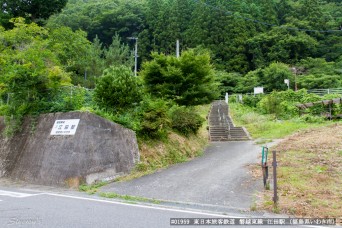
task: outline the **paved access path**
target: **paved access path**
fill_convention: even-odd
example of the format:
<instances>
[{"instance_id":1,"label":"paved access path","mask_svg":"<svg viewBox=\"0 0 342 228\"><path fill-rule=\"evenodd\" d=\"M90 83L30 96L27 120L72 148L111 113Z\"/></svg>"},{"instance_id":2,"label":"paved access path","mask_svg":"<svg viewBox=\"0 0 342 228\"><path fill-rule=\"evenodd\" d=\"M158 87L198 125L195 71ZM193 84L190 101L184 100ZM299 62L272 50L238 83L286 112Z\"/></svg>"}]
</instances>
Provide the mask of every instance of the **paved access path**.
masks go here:
<instances>
[{"instance_id":1,"label":"paved access path","mask_svg":"<svg viewBox=\"0 0 342 228\"><path fill-rule=\"evenodd\" d=\"M131 181L119 183L113 183L102 188L101 191L106 192L114 192L120 194L144 197L184 203L207 204L239 209L249 209L253 202L255 192L262 189L262 180L253 180L246 165L258 162L258 155L261 151L260 146L254 145L252 141L245 141L243 142L216 142L211 144L206 150L204 155L189 162L175 165L169 168L150 175L139 178Z\"/></svg>"}]
</instances>

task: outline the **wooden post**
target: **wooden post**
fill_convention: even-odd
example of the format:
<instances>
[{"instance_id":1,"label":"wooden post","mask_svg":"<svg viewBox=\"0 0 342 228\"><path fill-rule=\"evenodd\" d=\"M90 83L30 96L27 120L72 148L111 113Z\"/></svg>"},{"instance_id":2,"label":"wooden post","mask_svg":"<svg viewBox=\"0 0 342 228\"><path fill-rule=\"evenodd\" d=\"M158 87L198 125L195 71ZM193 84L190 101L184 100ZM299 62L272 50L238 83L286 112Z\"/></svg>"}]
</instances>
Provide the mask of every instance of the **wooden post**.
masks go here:
<instances>
[{"instance_id":1,"label":"wooden post","mask_svg":"<svg viewBox=\"0 0 342 228\"><path fill-rule=\"evenodd\" d=\"M275 205L276 205L278 201L277 188L277 164L276 155L276 151L273 151L273 164L272 162L273 168L273 174L274 190L274 195L273 200Z\"/></svg>"},{"instance_id":2,"label":"wooden post","mask_svg":"<svg viewBox=\"0 0 342 228\"><path fill-rule=\"evenodd\" d=\"M329 103L329 116L330 122L332 119L332 106L330 102Z\"/></svg>"}]
</instances>

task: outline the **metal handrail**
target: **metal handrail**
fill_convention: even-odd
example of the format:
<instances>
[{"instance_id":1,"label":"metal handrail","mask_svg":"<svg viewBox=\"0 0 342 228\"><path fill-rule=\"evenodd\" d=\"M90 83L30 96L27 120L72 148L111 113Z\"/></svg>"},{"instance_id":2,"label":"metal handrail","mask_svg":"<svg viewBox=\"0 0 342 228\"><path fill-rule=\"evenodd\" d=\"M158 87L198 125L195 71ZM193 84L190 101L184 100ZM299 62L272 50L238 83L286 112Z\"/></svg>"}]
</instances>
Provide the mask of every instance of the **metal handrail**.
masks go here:
<instances>
[{"instance_id":1,"label":"metal handrail","mask_svg":"<svg viewBox=\"0 0 342 228\"><path fill-rule=\"evenodd\" d=\"M221 113L224 121L225 127L226 125L226 129L228 132L228 139L232 138L231 137L231 136L230 132L231 128L230 124L228 120L228 116L226 115L224 114L226 113ZM220 117L220 123L222 119L221 118L220 111L221 103L218 109L218 113Z\"/></svg>"},{"instance_id":2,"label":"metal handrail","mask_svg":"<svg viewBox=\"0 0 342 228\"><path fill-rule=\"evenodd\" d=\"M214 107L214 104L211 105L211 109L210 109L208 117L209 133L209 138L211 135L211 117L217 118L216 120L218 125L224 128L228 138L231 138L231 136L230 132L231 128L228 118L227 112L225 111L224 110L222 103L225 101L219 100L215 105L216 106L214 110L213 106ZM226 107L226 105L223 106Z\"/></svg>"},{"instance_id":3,"label":"metal handrail","mask_svg":"<svg viewBox=\"0 0 342 228\"><path fill-rule=\"evenodd\" d=\"M228 120L228 116L225 115L224 118L225 116L225 121L227 125L228 135L228 139L232 138L231 137L231 128L230 124Z\"/></svg>"}]
</instances>

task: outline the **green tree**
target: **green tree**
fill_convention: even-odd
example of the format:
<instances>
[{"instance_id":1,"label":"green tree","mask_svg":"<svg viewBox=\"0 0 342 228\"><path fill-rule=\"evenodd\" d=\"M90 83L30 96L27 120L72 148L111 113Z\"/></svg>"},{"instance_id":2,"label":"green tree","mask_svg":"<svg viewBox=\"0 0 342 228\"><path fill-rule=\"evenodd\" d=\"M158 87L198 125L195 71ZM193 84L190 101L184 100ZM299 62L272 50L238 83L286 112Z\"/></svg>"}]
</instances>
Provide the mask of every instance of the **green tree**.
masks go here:
<instances>
[{"instance_id":1,"label":"green tree","mask_svg":"<svg viewBox=\"0 0 342 228\"><path fill-rule=\"evenodd\" d=\"M299 15L302 20L305 20L309 22L309 26L312 28L316 29L324 27L325 23L324 19L325 21L324 13L322 10L321 3L322 5L321 0L301 0L302 4L302 6L300 10L300 15Z\"/></svg>"},{"instance_id":2,"label":"green tree","mask_svg":"<svg viewBox=\"0 0 342 228\"><path fill-rule=\"evenodd\" d=\"M281 63L273 63L263 70L262 77L258 79L262 84L266 92L270 92L274 90L279 90L277 91L286 90L287 86L284 82L285 79L289 79L292 84L294 80L294 78L293 74L291 71L289 66L285 64Z\"/></svg>"},{"instance_id":3,"label":"green tree","mask_svg":"<svg viewBox=\"0 0 342 228\"><path fill-rule=\"evenodd\" d=\"M261 78L263 73L262 70L263 69L256 69L258 70L251 71L246 74L242 79L238 81L236 92L243 93L253 93L254 89L254 87L258 87L263 85L262 84L260 81L260 77Z\"/></svg>"},{"instance_id":4,"label":"green tree","mask_svg":"<svg viewBox=\"0 0 342 228\"><path fill-rule=\"evenodd\" d=\"M146 96L140 105L140 110L141 128L139 131L140 134L146 136L153 138L160 138L165 136L170 125L170 120L168 117L168 112L169 108L168 104L165 100L157 98L158 99L152 99Z\"/></svg>"},{"instance_id":5,"label":"green tree","mask_svg":"<svg viewBox=\"0 0 342 228\"><path fill-rule=\"evenodd\" d=\"M320 89L337 88L341 88L342 84L341 76L335 75L318 74L312 75L314 74L311 74L300 77L298 82L299 86L299 88L314 89Z\"/></svg>"},{"instance_id":6,"label":"green tree","mask_svg":"<svg viewBox=\"0 0 342 228\"><path fill-rule=\"evenodd\" d=\"M280 25L286 24L288 22L287 19L291 14L292 10L293 10L291 5L290 5L288 0L280 0L278 4L276 5L276 9L278 20Z\"/></svg>"},{"instance_id":7,"label":"green tree","mask_svg":"<svg viewBox=\"0 0 342 228\"><path fill-rule=\"evenodd\" d=\"M108 48L104 50L104 54L106 67L109 67L115 65L115 66L124 65L131 67L134 65L132 56L129 47L121 42L121 39L117 33L113 38L113 40L111 44Z\"/></svg>"},{"instance_id":8,"label":"green tree","mask_svg":"<svg viewBox=\"0 0 342 228\"><path fill-rule=\"evenodd\" d=\"M273 28L271 31L259 34L248 40L248 51L251 56L251 61L253 64L253 68L264 67L275 61L277 61L289 64L294 64L304 58L314 55L318 46L318 42L313 38L303 32L297 31L289 31L284 29L278 28Z\"/></svg>"},{"instance_id":9,"label":"green tree","mask_svg":"<svg viewBox=\"0 0 342 228\"><path fill-rule=\"evenodd\" d=\"M24 115L44 112L53 104L49 102L57 92L60 87L64 85L70 85L70 75L64 71L54 51L48 48L48 31L34 23L29 24L25 24L23 18L18 18L12 21L15 26L13 29L1 32L0 47L1 47L0 58L0 95L8 98L9 103L2 111L1 115L6 116L9 124L8 126L20 126L21 119Z\"/></svg>"},{"instance_id":10,"label":"green tree","mask_svg":"<svg viewBox=\"0 0 342 228\"><path fill-rule=\"evenodd\" d=\"M80 29L87 32L89 40L93 40L97 36L107 49L113 41L113 35L117 33L121 39L122 43L127 43L133 49L134 42L128 42L127 37L139 37L139 64L151 59L150 52L155 52L174 55L176 39L180 40L182 50L201 46L211 51L212 62L217 70L240 73L245 74L252 70L265 67L274 62L281 62L292 65L307 57L324 58L329 61L337 61L340 55L341 33L337 32L325 33L310 30L339 30L342 23L341 3L337 1L305 0L208 0L204 1L184 0L146 0L142 1L130 0L89 0L85 1L75 0L70 0L60 14L52 16L49 20L48 26L56 28L63 25L71 27L73 31Z\"/></svg>"},{"instance_id":11,"label":"green tree","mask_svg":"<svg viewBox=\"0 0 342 228\"><path fill-rule=\"evenodd\" d=\"M237 86L237 92L250 93L254 91L254 87L263 87L265 92L271 92L274 90L286 90L287 86L284 82L285 79L289 79L292 84L294 76L290 69L288 65L281 63L271 63L268 67L255 70L248 73L238 81Z\"/></svg>"},{"instance_id":12,"label":"green tree","mask_svg":"<svg viewBox=\"0 0 342 228\"><path fill-rule=\"evenodd\" d=\"M103 72L103 71L106 67L105 61L103 57L104 56L104 52L102 42L98 39L97 35L92 44L88 54L86 71L87 69L87 75L89 79L90 83L89 87L94 87L94 84L93 84L95 80L91 80L95 78L95 79L101 76Z\"/></svg>"},{"instance_id":13,"label":"green tree","mask_svg":"<svg viewBox=\"0 0 342 228\"><path fill-rule=\"evenodd\" d=\"M230 72L235 72L246 73L249 69L249 65L246 53L246 42L251 35L252 35L255 28L244 20L239 17L240 15L235 16L233 15L225 13L225 4L218 1L214 1L218 3L210 3L223 10L218 10L201 3L198 4L193 11L192 18L187 34L188 43L191 48L200 45L212 51L213 55L212 56L213 62L218 70L226 70Z\"/></svg>"},{"instance_id":14,"label":"green tree","mask_svg":"<svg viewBox=\"0 0 342 228\"><path fill-rule=\"evenodd\" d=\"M125 66L112 66L104 71L103 75L99 78L94 91L94 98L97 104L101 107L106 108L110 110L118 110L129 107L133 106L134 103L138 103L141 99L141 90L139 80L139 78L133 76L131 69Z\"/></svg>"},{"instance_id":15,"label":"green tree","mask_svg":"<svg viewBox=\"0 0 342 228\"><path fill-rule=\"evenodd\" d=\"M94 0L80 1L76 0L74 1L69 1L64 10L59 14L54 16L49 20L48 25L50 27L55 27L66 26L71 27L74 31L80 29L87 32L89 40L93 40L97 35L106 47L111 44L113 35L117 32L121 38L125 39L131 36L136 36L144 29L144 1L128 0L100 0L102 1Z\"/></svg>"},{"instance_id":16,"label":"green tree","mask_svg":"<svg viewBox=\"0 0 342 228\"><path fill-rule=\"evenodd\" d=\"M144 80L148 92L155 96L174 100L177 103L183 105L196 105L210 102L218 96L218 89L214 79L213 69L210 63L210 57L208 53L198 54L193 50L182 52L181 58L177 58L173 56L168 56L161 54L153 53L151 61L144 64L140 74Z\"/></svg>"},{"instance_id":17,"label":"green tree","mask_svg":"<svg viewBox=\"0 0 342 228\"><path fill-rule=\"evenodd\" d=\"M50 88L55 88L63 84L70 84L70 77L63 69L54 51L48 48L47 30L33 23L29 24L25 24L22 18L17 19L13 20L15 26L12 30L4 31L2 35L1 44L2 50L0 54L2 61L0 62L1 80L6 86L3 92L15 94L16 97L28 99L35 98L39 99L45 96L44 92Z\"/></svg>"},{"instance_id":18,"label":"green tree","mask_svg":"<svg viewBox=\"0 0 342 228\"><path fill-rule=\"evenodd\" d=\"M32 0L28 1L18 0L0 0L0 5L2 14L7 18L16 17L22 17L28 19L32 22L41 22L46 19L48 19L51 15L59 12L63 9L67 2L67 0Z\"/></svg>"},{"instance_id":19,"label":"green tree","mask_svg":"<svg viewBox=\"0 0 342 228\"><path fill-rule=\"evenodd\" d=\"M242 92L238 90L239 81L240 83L242 80L242 75L238 73L229 73L222 71L216 71L215 74L217 79L220 84L219 88L220 92L220 94L222 97L226 94L225 93L233 94L231 93Z\"/></svg>"},{"instance_id":20,"label":"green tree","mask_svg":"<svg viewBox=\"0 0 342 228\"><path fill-rule=\"evenodd\" d=\"M342 86L342 72L339 68L338 64L332 62L328 62L322 58L308 58L302 60L299 64L298 62L298 67L302 68L302 74L298 77L299 87L302 88L310 89L333 88L337 88Z\"/></svg>"},{"instance_id":21,"label":"green tree","mask_svg":"<svg viewBox=\"0 0 342 228\"><path fill-rule=\"evenodd\" d=\"M49 49L54 50L58 57L60 61L64 66L66 70L75 74L79 74L83 76L85 72L88 65L87 59L89 55L89 51L91 48L91 43L87 40L85 32L80 30L73 32L70 28L66 27L59 27L61 28L54 29L50 32L49 37Z\"/></svg>"}]
</instances>

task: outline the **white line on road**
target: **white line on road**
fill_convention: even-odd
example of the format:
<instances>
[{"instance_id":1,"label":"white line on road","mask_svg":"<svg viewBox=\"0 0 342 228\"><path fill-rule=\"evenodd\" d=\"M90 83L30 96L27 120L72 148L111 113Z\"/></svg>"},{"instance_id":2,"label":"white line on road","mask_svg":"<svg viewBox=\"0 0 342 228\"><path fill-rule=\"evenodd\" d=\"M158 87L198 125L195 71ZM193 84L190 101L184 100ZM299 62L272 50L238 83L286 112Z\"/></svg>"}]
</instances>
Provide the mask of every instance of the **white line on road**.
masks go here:
<instances>
[{"instance_id":1,"label":"white line on road","mask_svg":"<svg viewBox=\"0 0 342 228\"><path fill-rule=\"evenodd\" d=\"M37 195L40 195L38 194L31 194L16 192L8 191L0 190L0 196L5 196L17 198L22 198L29 197Z\"/></svg>"},{"instance_id":2,"label":"white line on road","mask_svg":"<svg viewBox=\"0 0 342 228\"><path fill-rule=\"evenodd\" d=\"M58 197L69 198L74 199L91 201L96 202L113 204L125 206L143 208L157 210L176 212L208 216L220 217L233 218L242 218L244 217L231 216L219 214L215 214L196 211L185 210L179 209L168 208L153 206L142 205L136 204L130 204L116 201L112 201L99 199L89 198L76 196L59 194L53 193L47 193L31 194L0 190L0 196L6 196L18 198L23 198L33 196L42 195L46 195ZM315 226L305 225L302 227L304 227L327 228L323 226ZM0 200L0 202L2 201L4 200Z\"/></svg>"},{"instance_id":3,"label":"white line on road","mask_svg":"<svg viewBox=\"0 0 342 228\"><path fill-rule=\"evenodd\" d=\"M167 211L184 213L200 215L209 216L221 217L234 218L238 218L235 216L230 216L219 214L215 214L200 212L186 210L178 209L167 208L150 206L144 205L135 204L131 204L114 201L105 200L90 198L81 197L75 196L58 194L50 193L46 193L45 195L55 196L60 197L76 199L83 200L98 202L113 204L126 206L133 207L144 208L158 210Z\"/></svg>"},{"instance_id":4,"label":"white line on road","mask_svg":"<svg viewBox=\"0 0 342 228\"><path fill-rule=\"evenodd\" d=\"M210 216L222 218L246 218L242 216L235 216L237 215L232 216L220 214L207 213L198 211L193 211L187 210L159 207L155 206L151 206L135 204L129 204L121 202L113 201L98 199L90 198L75 196L59 194L51 193L42 193L45 195L68 198L81 200L85 200L89 201L106 203L120 205L132 207L144 208L149 209L166 211L175 212L185 213L199 215L206 216ZM317 226L303 225L303 227L328 228L326 227L328 226Z\"/></svg>"}]
</instances>

